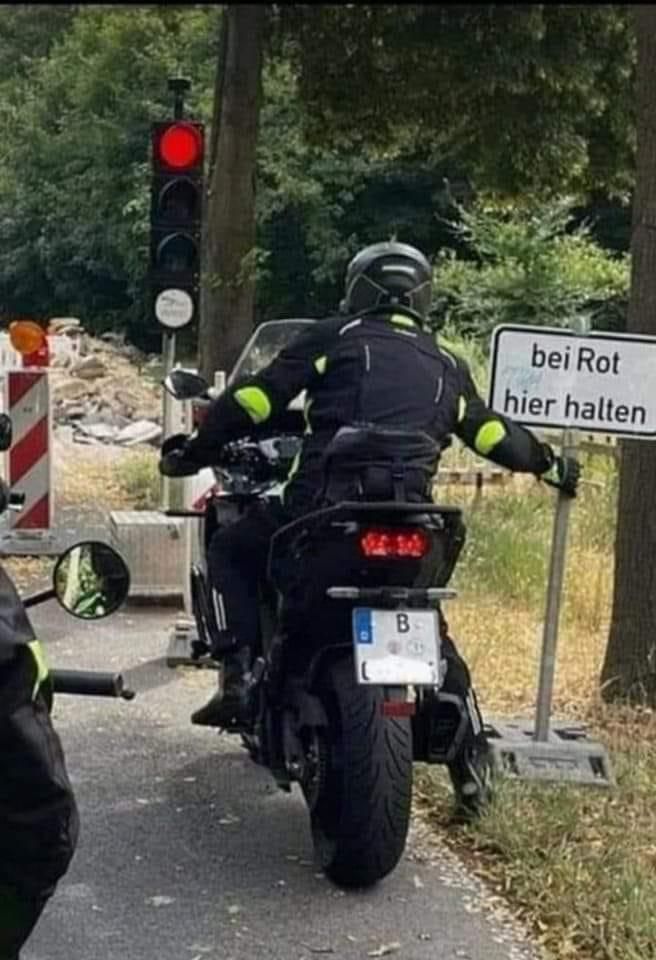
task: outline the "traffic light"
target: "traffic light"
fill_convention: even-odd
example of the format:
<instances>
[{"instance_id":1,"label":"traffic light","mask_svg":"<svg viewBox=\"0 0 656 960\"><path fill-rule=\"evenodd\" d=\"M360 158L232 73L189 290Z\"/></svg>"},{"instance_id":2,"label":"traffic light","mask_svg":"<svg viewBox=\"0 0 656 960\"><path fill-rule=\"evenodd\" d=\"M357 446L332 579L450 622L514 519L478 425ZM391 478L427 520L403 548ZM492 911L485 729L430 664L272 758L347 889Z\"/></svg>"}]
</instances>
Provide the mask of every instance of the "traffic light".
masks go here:
<instances>
[{"instance_id":1,"label":"traffic light","mask_svg":"<svg viewBox=\"0 0 656 960\"><path fill-rule=\"evenodd\" d=\"M153 307L156 319L165 327L177 330L198 318L201 262L201 232L204 185L203 167L204 157L204 125L193 121L177 119L153 124L152 132L151 248L151 265L150 276Z\"/></svg>"}]
</instances>

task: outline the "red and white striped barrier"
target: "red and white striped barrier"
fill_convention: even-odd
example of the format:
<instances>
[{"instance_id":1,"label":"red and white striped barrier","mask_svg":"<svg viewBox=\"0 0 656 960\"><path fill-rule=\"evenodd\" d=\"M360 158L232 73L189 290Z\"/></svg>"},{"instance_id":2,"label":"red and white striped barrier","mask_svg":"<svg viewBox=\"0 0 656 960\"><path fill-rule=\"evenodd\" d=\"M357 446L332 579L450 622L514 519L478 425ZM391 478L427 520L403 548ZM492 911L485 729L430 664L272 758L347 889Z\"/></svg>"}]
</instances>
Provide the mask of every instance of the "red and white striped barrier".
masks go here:
<instances>
[{"instance_id":1,"label":"red and white striped barrier","mask_svg":"<svg viewBox=\"0 0 656 960\"><path fill-rule=\"evenodd\" d=\"M13 430L13 443L8 455L7 481L12 492L25 494L24 508L18 513L11 512L9 523L13 529L46 530L51 527L53 510L51 442L52 430L48 372L32 369L6 371L4 377L5 388L4 407L11 417Z\"/></svg>"}]
</instances>

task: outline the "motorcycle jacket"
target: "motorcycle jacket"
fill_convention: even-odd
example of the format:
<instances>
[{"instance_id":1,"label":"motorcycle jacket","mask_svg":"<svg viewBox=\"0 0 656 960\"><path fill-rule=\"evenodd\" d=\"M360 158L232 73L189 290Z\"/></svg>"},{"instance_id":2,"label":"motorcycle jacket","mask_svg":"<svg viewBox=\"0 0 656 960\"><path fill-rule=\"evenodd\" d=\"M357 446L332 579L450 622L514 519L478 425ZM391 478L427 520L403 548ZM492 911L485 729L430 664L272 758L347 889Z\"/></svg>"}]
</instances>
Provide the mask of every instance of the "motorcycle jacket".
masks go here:
<instances>
[{"instance_id":1,"label":"motorcycle jacket","mask_svg":"<svg viewBox=\"0 0 656 960\"><path fill-rule=\"evenodd\" d=\"M61 876L65 873L76 845L78 830L78 814L71 786L67 776L61 744L49 717L52 694L45 658L14 585L0 566L0 958L15 958L34 926Z\"/></svg>"},{"instance_id":2,"label":"motorcycle jacket","mask_svg":"<svg viewBox=\"0 0 656 960\"><path fill-rule=\"evenodd\" d=\"M257 375L238 381L212 402L202 425L188 442L185 453L200 466L215 463L217 450L225 443L240 438L283 413L298 394L306 391L304 443L285 490L285 505L300 507L309 502L320 481L322 455L326 445L341 427L361 423L407 431L423 431L444 447L453 433L479 455L513 471L541 474L551 466L554 453L527 430L488 408L478 393L466 363L439 344L404 312L383 315L339 316L318 322L299 336Z\"/></svg>"},{"instance_id":3,"label":"motorcycle jacket","mask_svg":"<svg viewBox=\"0 0 656 960\"><path fill-rule=\"evenodd\" d=\"M9 717L30 692L28 698L34 698L42 684L47 681L48 672L40 645L35 636L23 605L11 580L0 566L0 720Z\"/></svg>"}]
</instances>

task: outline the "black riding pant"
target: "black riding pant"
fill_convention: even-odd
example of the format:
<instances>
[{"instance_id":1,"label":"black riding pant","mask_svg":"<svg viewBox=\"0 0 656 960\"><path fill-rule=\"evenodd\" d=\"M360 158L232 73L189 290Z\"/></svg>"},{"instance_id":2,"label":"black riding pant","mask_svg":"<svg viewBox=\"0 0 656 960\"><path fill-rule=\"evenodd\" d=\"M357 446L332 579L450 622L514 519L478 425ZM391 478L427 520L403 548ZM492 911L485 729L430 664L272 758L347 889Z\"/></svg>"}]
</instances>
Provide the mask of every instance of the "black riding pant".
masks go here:
<instances>
[{"instance_id":1,"label":"black riding pant","mask_svg":"<svg viewBox=\"0 0 656 960\"><path fill-rule=\"evenodd\" d=\"M62 875L66 872L75 848L78 834L78 815L75 800L68 778L59 737L52 726L45 701L41 693L32 701L30 689L27 699L8 715L0 717L0 960L15 960Z\"/></svg>"},{"instance_id":2,"label":"black riding pant","mask_svg":"<svg viewBox=\"0 0 656 960\"><path fill-rule=\"evenodd\" d=\"M277 504L269 505L259 504L235 523L219 529L211 540L208 557L210 577L213 588L221 598L217 605L224 611L228 633L234 636L238 648L256 648L259 638L258 587L266 573L270 541L276 530L289 519ZM463 748L482 741L483 723L472 686L469 670L448 633L448 626L440 609L441 633L443 638L442 653L447 662L447 671L441 691L458 696L465 705L469 720L469 728L463 740Z\"/></svg>"}]
</instances>

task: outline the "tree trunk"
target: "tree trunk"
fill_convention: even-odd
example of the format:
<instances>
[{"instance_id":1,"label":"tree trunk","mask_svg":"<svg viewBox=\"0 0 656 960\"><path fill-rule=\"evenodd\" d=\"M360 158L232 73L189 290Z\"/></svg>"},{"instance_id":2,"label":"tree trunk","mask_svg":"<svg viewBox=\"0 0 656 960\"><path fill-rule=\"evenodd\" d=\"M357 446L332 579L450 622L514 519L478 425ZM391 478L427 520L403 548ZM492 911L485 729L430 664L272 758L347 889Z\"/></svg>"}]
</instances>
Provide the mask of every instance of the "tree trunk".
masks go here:
<instances>
[{"instance_id":1,"label":"tree trunk","mask_svg":"<svg viewBox=\"0 0 656 960\"><path fill-rule=\"evenodd\" d=\"M622 457L615 553L614 597L610 635L602 673L603 695L606 700L624 700L656 706L656 533L656 443L644 441L624 441ZM656 335L656 5L634 5L632 9L637 39L637 159L636 186L633 208L631 251L632 259L631 289L627 327L630 332Z\"/></svg>"},{"instance_id":2,"label":"tree trunk","mask_svg":"<svg viewBox=\"0 0 656 960\"><path fill-rule=\"evenodd\" d=\"M255 289L255 165L261 94L261 83L266 5L233 4L226 7L223 24L225 35L221 45L226 55L218 65L217 89L220 93L220 105L215 105L214 119L218 124L218 137L211 136L211 153L216 142L208 194L206 255L203 285L203 307L199 335L199 367L203 375L212 381L215 370L230 368L252 329Z\"/></svg>"}]
</instances>

